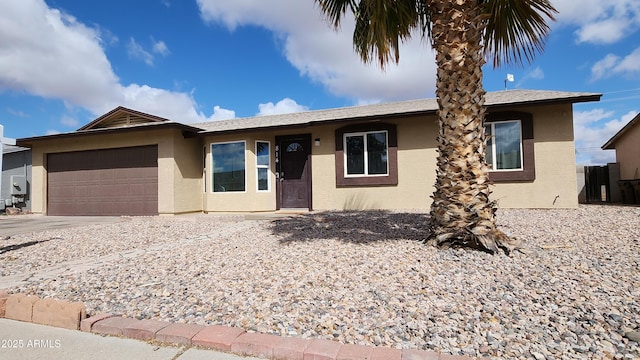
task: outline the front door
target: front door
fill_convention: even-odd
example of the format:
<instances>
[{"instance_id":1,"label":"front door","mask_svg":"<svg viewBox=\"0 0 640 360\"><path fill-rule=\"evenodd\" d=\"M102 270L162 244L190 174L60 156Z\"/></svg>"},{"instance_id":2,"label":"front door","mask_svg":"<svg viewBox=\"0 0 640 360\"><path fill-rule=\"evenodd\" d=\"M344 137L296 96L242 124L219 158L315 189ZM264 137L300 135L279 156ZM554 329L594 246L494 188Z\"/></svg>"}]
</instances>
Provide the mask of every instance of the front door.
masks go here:
<instances>
[{"instance_id":1,"label":"front door","mask_svg":"<svg viewBox=\"0 0 640 360\"><path fill-rule=\"evenodd\" d=\"M311 134L296 135L276 137L276 159L277 183L276 187L277 197L277 208L300 208L311 209L311 170L310 161L311 155Z\"/></svg>"}]
</instances>

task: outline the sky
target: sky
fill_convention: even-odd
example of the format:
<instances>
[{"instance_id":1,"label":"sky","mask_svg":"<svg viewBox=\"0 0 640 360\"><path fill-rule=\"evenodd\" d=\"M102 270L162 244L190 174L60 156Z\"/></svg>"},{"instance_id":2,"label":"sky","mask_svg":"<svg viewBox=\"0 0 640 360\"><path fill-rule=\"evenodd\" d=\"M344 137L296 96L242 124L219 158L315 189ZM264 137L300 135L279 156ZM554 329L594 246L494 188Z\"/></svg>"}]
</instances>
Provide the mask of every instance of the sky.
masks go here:
<instances>
[{"instance_id":1,"label":"sky","mask_svg":"<svg viewBox=\"0 0 640 360\"><path fill-rule=\"evenodd\" d=\"M353 50L352 40L353 22L346 20L337 32L329 24L313 0L121 0L99 1L63 0L0 0L0 119L5 137L18 138L74 131L119 105L184 123L191 123L412 99L435 97L435 62L429 43L418 34L400 47L400 62L381 70L377 64L363 64ZM506 88L591 92L603 94L601 101L574 105L574 124L577 164L597 165L615 161L615 151L604 151L599 148L640 111L640 0L551 0L558 12L544 51L531 64L493 69L490 64L484 67L484 86L487 91L502 91ZM513 74L514 82L504 82L508 74Z\"/></svg>"}]
</instances>

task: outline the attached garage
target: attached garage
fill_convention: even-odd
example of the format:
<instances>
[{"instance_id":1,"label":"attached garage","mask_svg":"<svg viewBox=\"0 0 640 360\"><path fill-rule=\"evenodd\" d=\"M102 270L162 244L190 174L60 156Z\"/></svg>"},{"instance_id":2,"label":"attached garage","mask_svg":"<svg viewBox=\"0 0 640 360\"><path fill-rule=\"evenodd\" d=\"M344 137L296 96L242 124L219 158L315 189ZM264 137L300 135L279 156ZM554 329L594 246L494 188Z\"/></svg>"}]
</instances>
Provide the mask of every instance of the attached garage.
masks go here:
<instances>
[{"instance_id":1,"label":"attached garage","mask_svg":"<svg viewBox=\"0 0 640 360\"><path fill-rule=\"evenodd\" d=\"M56 153L47 154L47 215L82 216L117 216L126 215L135 216L158 215L158 145Z\"/></svg>"}]
</instances>

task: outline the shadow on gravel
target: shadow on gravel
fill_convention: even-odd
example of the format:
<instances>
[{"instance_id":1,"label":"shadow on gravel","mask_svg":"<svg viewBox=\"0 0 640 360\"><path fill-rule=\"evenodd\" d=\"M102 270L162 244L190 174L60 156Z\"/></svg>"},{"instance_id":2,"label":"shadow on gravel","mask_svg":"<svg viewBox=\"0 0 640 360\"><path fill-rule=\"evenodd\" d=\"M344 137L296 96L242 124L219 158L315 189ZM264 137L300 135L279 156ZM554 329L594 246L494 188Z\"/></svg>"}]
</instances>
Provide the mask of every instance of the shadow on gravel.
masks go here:
<instances>
[{"instance_id":1,"label":"shadow on gravel","mask_svg":"<svg viewBox=\"0 0 640 360\"><path fill-rule=\"evenodd\" d=\"M19 244L10 245L8 246L0 247L0 254L3 254L10 251L17 250L22 248L36 245L42 243L50 241L59 238L51 238L51 239L32 241Z\"/></svg>"},{"instance_id":2,"label":"shadow on gravel","mask_svg":"<svg viewBox=\"0 0 640 360\"><path fill-rule=\"evenodd\" d=\"M285 243L301 241L328 239L335 239L352 243L366 243L378 241L399 240L413 240L422 241L429 237L429 216L425 214L407 213L397 213L375 210L377 211L357 211L323 212L276 220L273 221L274 226L272 230L275 235L282 236L280 242Z\"/></svg>"}]
</instances>

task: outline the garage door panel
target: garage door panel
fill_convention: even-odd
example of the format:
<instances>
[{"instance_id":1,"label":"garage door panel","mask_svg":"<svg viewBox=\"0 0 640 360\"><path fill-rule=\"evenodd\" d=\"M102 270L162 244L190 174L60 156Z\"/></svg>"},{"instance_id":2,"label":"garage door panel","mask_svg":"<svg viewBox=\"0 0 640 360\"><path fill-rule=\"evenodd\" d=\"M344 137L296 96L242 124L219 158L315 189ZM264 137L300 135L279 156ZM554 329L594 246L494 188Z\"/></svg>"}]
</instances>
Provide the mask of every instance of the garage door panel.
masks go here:
<instances>
[{"instance_id":1,"label":"garage door panel","mask_svg":"<svg viewBox=\"0 0 640 360\"><path fill-rule=\"evenodd\" d=\"M157 146L140 147L98 150L64 153L49 154L47 159L48 173L48 215L158 215L158 193Z\"/></svg>"}]
</instances>

